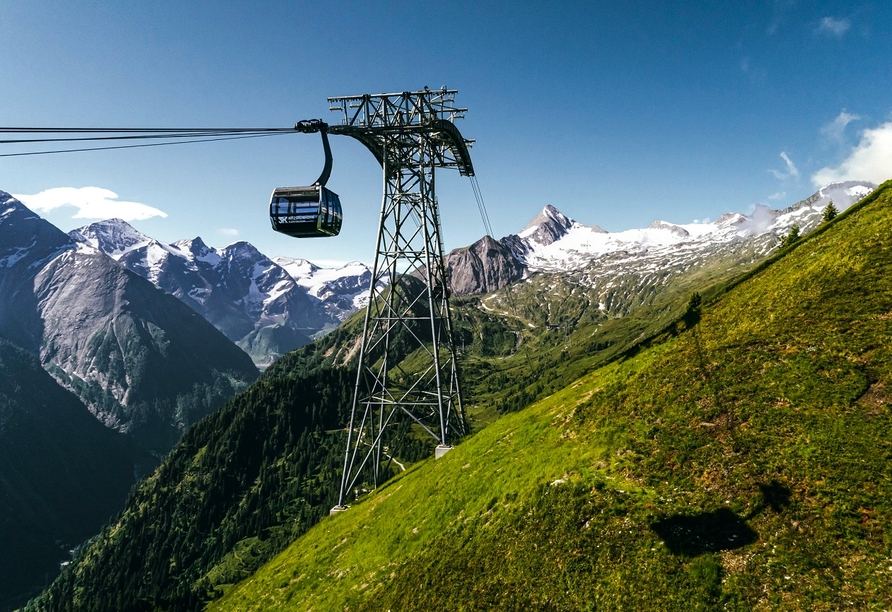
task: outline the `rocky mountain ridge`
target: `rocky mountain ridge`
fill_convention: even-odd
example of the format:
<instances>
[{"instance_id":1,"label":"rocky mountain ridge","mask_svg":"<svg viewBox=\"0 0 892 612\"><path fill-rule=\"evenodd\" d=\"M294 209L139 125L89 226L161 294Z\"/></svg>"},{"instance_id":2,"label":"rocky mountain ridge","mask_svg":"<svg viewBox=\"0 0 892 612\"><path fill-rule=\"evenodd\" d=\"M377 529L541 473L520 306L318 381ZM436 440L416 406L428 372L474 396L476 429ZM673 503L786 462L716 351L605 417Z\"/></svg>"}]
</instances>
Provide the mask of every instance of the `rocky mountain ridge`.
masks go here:
<instances>
[{"instance_id":1,"label":"rocky mountain ridge","mask_svg":"<svg viewBox=\"0 0 892 612\"><path fill-rule=\"evenodd\" d=\"M144 235L119 218L94 223L70 232L71 238L95 247L118 261L128 269L175 296L209 321L250 355L257 365L265 367L281 354L308 343L313 336L331 329L365 304L371 273L365 265L355 262L338 269L324 269L304 260L279 257L272 260L247 242L240 241L221 248L210 247L199 237L168 244Z\"/></svg>"}]
</instances>

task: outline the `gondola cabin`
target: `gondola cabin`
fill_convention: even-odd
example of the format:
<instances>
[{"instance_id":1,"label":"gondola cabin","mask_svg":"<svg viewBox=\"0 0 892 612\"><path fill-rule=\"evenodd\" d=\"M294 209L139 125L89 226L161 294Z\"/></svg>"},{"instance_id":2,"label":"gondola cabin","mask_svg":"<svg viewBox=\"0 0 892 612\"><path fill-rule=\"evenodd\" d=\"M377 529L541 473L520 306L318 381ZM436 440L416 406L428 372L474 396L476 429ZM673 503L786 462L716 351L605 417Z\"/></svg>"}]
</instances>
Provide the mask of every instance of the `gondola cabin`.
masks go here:
<instances>
[{"instance_id":1,"label":"gondola cabin","mask_svg":"<svg viewBox=\"0 0 892 612\"><path fill-rule=\"evenodd\" d=\"M338 195L319 184L305 187L286 187L276 188L271 196L270 207L270 220L273 230L298 238L335 236L339 234L342 223L342 209Z\"/></svg>"}]
</instances>

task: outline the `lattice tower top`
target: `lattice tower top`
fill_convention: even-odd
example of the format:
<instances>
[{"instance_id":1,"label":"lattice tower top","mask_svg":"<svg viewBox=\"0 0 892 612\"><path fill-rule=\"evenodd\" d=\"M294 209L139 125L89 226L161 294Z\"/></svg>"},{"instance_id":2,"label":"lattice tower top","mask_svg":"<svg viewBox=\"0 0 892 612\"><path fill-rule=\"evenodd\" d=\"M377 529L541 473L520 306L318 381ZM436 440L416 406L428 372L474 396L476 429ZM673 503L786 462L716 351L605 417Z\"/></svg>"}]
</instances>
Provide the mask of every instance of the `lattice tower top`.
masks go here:
<instances>
[{"instance_id":1,"label":"lattice tower top","mask_svg":"<svg viewBox=\"0 0 892 612\"><path fill-rule=\"evenodd\" d=\"M462 175L473 176L474 172L468 148L474 142L464 138L454 124L454 120L462 118L467 109L456 107L454 103L456 91L444 88L437 90L424 89L419 91L383 94L334 97L328 98L330 110L341 114L341 124L330 126L329 133L351 136L361 141L384 166L385 158L384 152L393 147L393 137L416 136L426 139L433 149L433 165L440 167L456 167ZM389 156L386 161L393 162Z\"/></svg>"}]
</instances>

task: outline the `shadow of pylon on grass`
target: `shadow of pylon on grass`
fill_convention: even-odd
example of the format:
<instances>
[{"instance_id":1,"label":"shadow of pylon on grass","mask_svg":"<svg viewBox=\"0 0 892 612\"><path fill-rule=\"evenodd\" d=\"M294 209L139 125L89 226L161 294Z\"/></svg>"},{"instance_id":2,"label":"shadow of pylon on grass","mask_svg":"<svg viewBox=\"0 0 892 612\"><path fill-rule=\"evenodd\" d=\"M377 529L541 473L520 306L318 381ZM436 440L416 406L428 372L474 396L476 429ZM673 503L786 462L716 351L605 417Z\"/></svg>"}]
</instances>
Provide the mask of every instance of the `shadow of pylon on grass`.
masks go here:
<instances>
[{"instance_id":1,"label":"shadow of pylon on grass","mask_svg":"<svg viewBox=\"0 0 892 612\"><path fill-rule=\"evenodd\" d=\"M739 516L728 508L721 508L714 511L688 515L679 514L666 517L651 524L651 528L661 539L672 554L694 557L704 553L712 553L739 548L758 540L758 534Z\"/></svg>"}]
</instances>

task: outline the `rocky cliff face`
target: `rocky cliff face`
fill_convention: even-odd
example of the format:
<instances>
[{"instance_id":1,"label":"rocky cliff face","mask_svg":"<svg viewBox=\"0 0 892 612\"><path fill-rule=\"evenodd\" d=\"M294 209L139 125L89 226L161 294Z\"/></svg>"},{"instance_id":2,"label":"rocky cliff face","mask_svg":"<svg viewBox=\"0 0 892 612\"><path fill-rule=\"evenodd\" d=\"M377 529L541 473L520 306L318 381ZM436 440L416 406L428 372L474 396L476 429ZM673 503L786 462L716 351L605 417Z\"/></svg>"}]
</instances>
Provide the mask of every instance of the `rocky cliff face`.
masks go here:
<instances>
[{"instance_id":1,"label":"rocky cliff face","mask_svg":"<svg viewBox=\"0 0 892 612\"><path fill-rule=\"evenodd\" d=\"M174 445L185 428L213 410L259 375L249 357L194 311L89 245L77 243L6 194L0 191L0 289L0 334L37 357L45 369L61 384L75 393L102 423L129 436L139 445L161 455Z\"/></svg>"},{"instance_id":2,"label":"rocky cliff face","mask_svg":"<svg viewBox=\"0 0 892 612\"><path fill-rule=\"evenodd\" d=\"M446 256L446 265L451 291L456 295L469 295L492 292L521 279L524 273L524 267L508 247L486 235L485 237L466 248L454 250Z\"/></svg>"},{"instance_id":3,"label":"rocky cliff face","mask_svg":"<svg viewBox=\"0 0 892 612\"><path fill-rule=\"evenodd\" d=\"M0 333L16 344L34 354L40 351L43 326L33 289L34 275L52 259L73 248L71 241L64 233L40 218L8 194L0 191Z\"/></svg>"}]
</instances>

